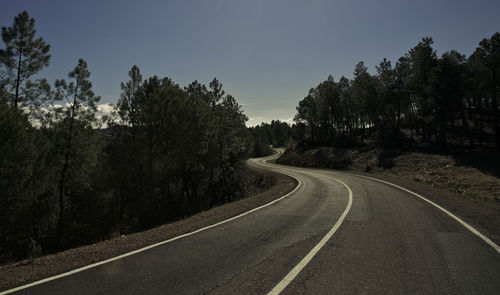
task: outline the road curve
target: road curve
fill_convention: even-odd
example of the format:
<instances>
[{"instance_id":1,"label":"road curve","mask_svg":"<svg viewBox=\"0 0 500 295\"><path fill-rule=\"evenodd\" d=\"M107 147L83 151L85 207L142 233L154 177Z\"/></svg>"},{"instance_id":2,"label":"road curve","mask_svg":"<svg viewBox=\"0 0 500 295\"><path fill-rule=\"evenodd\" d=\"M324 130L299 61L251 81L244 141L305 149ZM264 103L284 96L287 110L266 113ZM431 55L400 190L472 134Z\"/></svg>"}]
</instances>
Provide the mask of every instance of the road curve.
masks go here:
<instances>
[{"instance_id":1,"label":"road curve","mask_svg":"<svg viewBox=\"0 0 500 295\"><path fill-rule=\"evenodd\" d=\"M346 293L389 294L427 294L432 293L461 294L497 294L500 289L500 254L458 222L430 204L401 189L372 180L341 172L291 167L266 163L269 157L249 160L250 165L283 173L299 180L300 185L293 193L279 201L232 220L147 250L66 276L19 290L14 294L264 294L269 292L285 294L342 294Z\"/></svg>"}]
</instances>

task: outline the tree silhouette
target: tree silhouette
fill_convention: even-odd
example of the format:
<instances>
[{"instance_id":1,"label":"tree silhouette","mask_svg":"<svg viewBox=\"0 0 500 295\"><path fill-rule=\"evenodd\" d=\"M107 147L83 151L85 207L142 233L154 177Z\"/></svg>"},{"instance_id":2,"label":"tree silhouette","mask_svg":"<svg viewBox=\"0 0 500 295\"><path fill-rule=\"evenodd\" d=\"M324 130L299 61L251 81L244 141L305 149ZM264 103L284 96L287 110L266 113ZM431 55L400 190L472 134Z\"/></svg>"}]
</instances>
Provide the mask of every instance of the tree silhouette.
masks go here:
<instances>
[{"instance_id":1,"label":"tree silhouette","mask_svg":"<svg viewBox=\"0 0 500 295\"><path fill-rule=\"evenodd\" d=\"M92 84L88 79L90 76L86 63L83 59L79 59L78 64L68 75L70 83L63 79L55 81L55 101L66 101L66 106L58 108L54 114L53 123L56 138L60 139L60 145L56 146L61 157L61 165L57 167L59 171L58 188L58 213L57 238L59 246L62 247L62 237L64 228L66 202L67 195L71 195L74 191L81 191L88 183L89 174L92 168L96 164L99 153L92 144L94 141L92 129L95 122L95 113L97 109L96 103L101 99L93 94L92 88Z\"/></svg>"},{"instance_id":2,"label":"tree silhouette","mask_svg":"<svg viewBox=\"0 0 500 295\"><path fill-rule=\"evenodd\" d=\"M42 38L35 38L36 31L34 27L35 21L25 10L14 18L14 23L12 27L2 27L2 38L7 48L0 50L0 61L3 69L1 78L11 94L11 105L17 108L19 103L25 101L30 98L30 93L35 88L47 88L47 82L43 79L33 82L27 82L29 78L48 65L51 57L49 53L50 47ZM31 95L32 100L41 97ZM23 92L22 85L28 86Z\"/></svg>"}]
</instances>

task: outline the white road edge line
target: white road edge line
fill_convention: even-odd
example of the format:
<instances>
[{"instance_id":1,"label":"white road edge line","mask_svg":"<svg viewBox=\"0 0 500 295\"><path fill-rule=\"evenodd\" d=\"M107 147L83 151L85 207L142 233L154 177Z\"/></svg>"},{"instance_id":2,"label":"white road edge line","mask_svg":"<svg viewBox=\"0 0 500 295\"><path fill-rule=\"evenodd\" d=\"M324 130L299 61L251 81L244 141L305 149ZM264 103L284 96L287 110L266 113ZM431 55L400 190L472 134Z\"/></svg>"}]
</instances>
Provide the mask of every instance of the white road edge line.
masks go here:
<instances>
[{"instance_id":1,"label":"white road edge line","mask_svg":"<svg viewBox=\"0 0 500 295\"><path fill-rule=\"evenodd\" d=\"M301 261L267 294L269 295L276 295L281 293L320 250L340 227L351 208L352 204L353 197L351 189L342 181L332 177L317 174L334 180L340 183L345 187L346 187L349 193L349 198L347 206L338 220L335 224L330 230L322 239Z\"/></svg>"},{"instance_id":2,"label":"white road edge line","mask_svg":"<svg viewBox=\"0 0 500 295\"><path fill-rule=\"evenodd\" d=\"M27 284L14 288L0 292L0 295L8 294L37 285L41 284L77 273L120 259L157 247L174 241L206 230L220 225L234 220L266 207L271 205L291 195L297 191L302 184L302 182L296 177L286 174L288 176L294 179L298 182L296 187L292 191L277 199L265 204L230 218L208 226L199 229L185 234L180 235L164 241L160 242L126 253L92 264L82 267L57 275L53 276Z\"/></svg>"},{"instance_id":3,"label":"white road edge line","mask_svg":"<svg viewBox=\"0 0 500 295\"><path fill-rule=\"evenodd\" d=\"M372 180L383 183L398 188L411 194L421 199L437 208L458 222L467 229L475 235L481 239L494 249L500 255L500 246L481 233L472 226L467 223L452 213L436 203L428 199L417 193L405 188L395 184L386 181L371 177L342 171L334 170L329 170L332 171L342 173L348 175L355 176Z\"/></svg>"},{"instance_id":4,"label":"white road edge line","mask_svg":"<svg viewBox=\"0 0 500 295\"><path fill-rule=\"evenodd\" d=\"M414 195L432 205L439 209L458 222L466 228L493 248L496 252L500 254L500 247L487 237L482 234L473 227L449 211L437 204L424 197L419 194L400 186L386 181L371 177L350 173L341 172L343 173L372 180L387 184L400 189Z\"/></svg>"}]
</instances>

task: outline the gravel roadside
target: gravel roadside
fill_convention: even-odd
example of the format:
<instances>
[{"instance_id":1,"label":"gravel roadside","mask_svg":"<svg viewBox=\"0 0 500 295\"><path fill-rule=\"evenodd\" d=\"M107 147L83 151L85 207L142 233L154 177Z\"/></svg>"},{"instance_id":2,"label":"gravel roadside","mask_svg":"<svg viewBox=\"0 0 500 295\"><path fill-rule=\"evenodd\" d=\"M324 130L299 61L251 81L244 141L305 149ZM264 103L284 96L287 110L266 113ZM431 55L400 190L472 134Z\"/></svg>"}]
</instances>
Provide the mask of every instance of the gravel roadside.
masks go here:
<instances>
[{"instance_id":1,"label":"gravel roadside","mask_svg":"<svg viewBox=\"0 0 500 295\"><path fill-rule=\"evenodd\" d=\"M255 195L230 203L225 204L197 214L185 219L167 224L146 231L131 234L93 244L80 247L49 255L0 266L0 290L5 290L61 273L113 257L199 229L214 224L270 202L280 197L294 189L297 181L287 176L270 171L258 170L261 175L274 177L277 181L271 188Z\"/></svg>"},{"instance_id":2,"label":"gravel roadside","mask_svg":"<svg viewBox=\"0 0 500 295\"><path fill-rule=\"evenodd\" d=\"M445 208L475 228L496 243L500 245L500 178L498 161L494 156L487 153L483 156L479 153L465 153L461 155L444 155L440 154L398 150L370 149L365 150L324 147L303 150L296 147L288 149L276 162L281 164L313 168L330 169L373 177L388 181L406 188L419 194Z\"/></svg>"},{"instance_id":3,"label":"gravel roadside","mask_svg":"<svg viewBox=\"0 0 500 295\"><path fill-rule=\"evenodd\" d=\"M473 198L466 198L461 194L442 188L434 187L428 184L401 177L402 176L376 173L366 173L354 171L344 171L348 173L367 176L387 181L405 188L417 193L443 207L464 221L489 238L497 244L500 244L500 203L497 201L493 201L485 199Z\"/></svg>"}]
</instances>

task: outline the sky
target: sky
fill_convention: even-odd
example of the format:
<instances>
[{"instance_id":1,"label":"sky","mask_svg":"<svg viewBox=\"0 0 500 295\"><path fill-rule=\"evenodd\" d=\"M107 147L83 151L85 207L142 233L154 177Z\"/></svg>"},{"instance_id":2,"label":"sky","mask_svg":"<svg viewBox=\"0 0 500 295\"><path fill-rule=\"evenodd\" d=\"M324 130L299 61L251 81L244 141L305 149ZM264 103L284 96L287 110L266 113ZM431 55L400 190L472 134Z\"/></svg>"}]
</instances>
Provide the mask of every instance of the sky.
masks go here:
<instances>
[{"instance_id":1,"label":"sky","mask_svg":"<svg viewBox=\"0 0 500 295\"><path fill-rule=\"evenodd\" d=\"M500 29L500 1L424 0L226 0L79 0L0 0L0 26L11 26L15 15L26 9L35 20L36 34L50 44L52 57L49 66L38 74L50 81L60 78L67 78L67 73L75 67L80 57L88 62L95 93L101 96L101 103L116 103L120 95L120 82L127 81L129 69L136 64L145 78L152 76L169 77L183 87L195 80L208 84L215 77L222 83L225 90L236 98L249 118L247 125L251 126L276 119L291 122L296 112L295 107L308 91L331 75L337 80L343 75L351 79L355 63L363 60L371 73L375 73L375 66L384 58L395 61L418 43L422 37L431 36L438 55L453 49L469 56L483 38L489 38Z\"/></svg>"}]
</instances>

